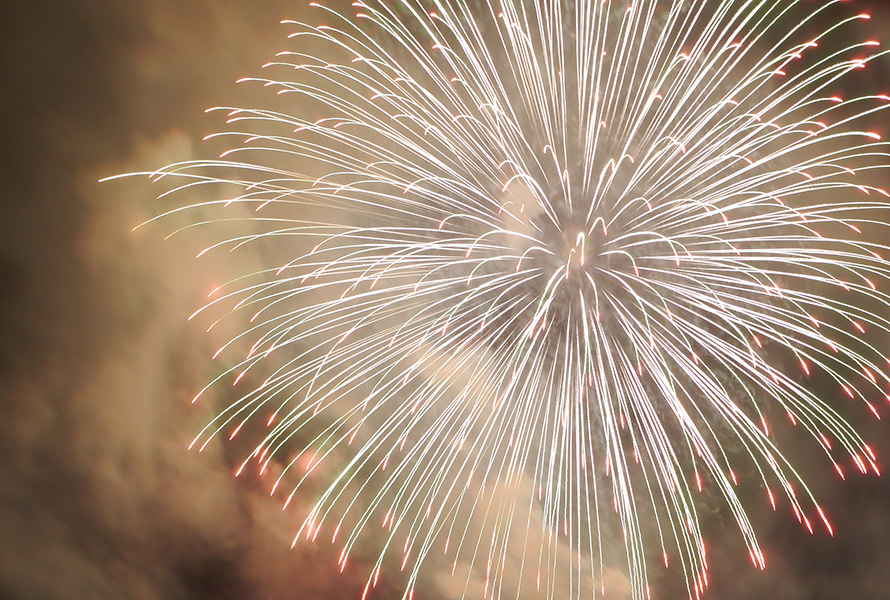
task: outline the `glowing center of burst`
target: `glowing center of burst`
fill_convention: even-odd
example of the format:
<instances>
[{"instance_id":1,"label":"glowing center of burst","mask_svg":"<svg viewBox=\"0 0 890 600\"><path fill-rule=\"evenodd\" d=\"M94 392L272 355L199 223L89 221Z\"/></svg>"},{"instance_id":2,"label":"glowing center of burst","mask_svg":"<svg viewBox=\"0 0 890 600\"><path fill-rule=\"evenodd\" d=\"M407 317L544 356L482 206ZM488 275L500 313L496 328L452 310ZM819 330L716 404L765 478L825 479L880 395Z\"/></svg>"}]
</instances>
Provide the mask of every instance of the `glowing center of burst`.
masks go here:
<instances>
[{"instance_id":1,"label":"glowing center of burst","mask_svg":"<svg viewBox=\"0 0 890 600\"><path fill-rule=\"evenodd\" d=\"M594 274L597 268L603 266L602 247L604 241L603 236L596 229L589 231L573 227L568 229L557 241L551 241L551 247L554 253L554 262L551 274L558 270L562 272L563 279L571 281L576 280L579 285L582 279L592 284Z\"/></svg>"},{"instance_id":2,"label":"glowing center of burst","mask_svg":"<svg viewBox=\"0 0 890 600\"><path fill-rule=\"evenodd\" d=\"M541 303L536 305L534 321L545 314L547 319L558 323L583 322L585 318L582 313L599 316L598 304L599 288L603 282L596 276L600 270L611 266L603 253L606 232L599 222L594 227L584 224L584 219L566 219L558 224L554 223L549 227L542 227L539 231L541 243L548 249L548 253L539 264L542 274L537 280L536 295Z\"/></svg>"},{"instance_id":3,"label":"glowing center of burst","mask_svg":"<svg viewBox=\"0 0 890 600\"><path fill-rule=\"evenodd\" d=\"M567 263L567 276L571 268L571 262L576 259L581 267L583 268L586 262L586 252L585 243L586 237L583 232L579 232L576 238L574 246L570 251L569 261Z\"/></svg>"}]
</instances>

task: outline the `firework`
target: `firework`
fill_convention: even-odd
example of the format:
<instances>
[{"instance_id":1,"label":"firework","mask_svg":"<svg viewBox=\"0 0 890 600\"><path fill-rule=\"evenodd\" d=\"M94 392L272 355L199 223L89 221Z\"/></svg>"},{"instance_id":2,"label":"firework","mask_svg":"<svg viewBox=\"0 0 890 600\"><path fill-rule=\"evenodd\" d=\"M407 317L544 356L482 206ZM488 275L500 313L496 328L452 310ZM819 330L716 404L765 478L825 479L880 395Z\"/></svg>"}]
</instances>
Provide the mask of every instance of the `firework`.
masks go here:
<instances>
[{"instance_id":1,"label":"firework","mask_svg":"<svg viewBox=\"0 0 890 600\"><path fill-rule=\"evenodd\" d=\"M772 504L783 503L809 530L830 522L770 434L767 416L779 414L811 434L841 477L848 466L877 472L875 455L830 402L846 395L874 411L887 383L886 360L863 333L885 333L890 323L880 315L890 298L877 289L890 270L865 230L881 228L888 194L862 176L886 164L886 147L877 134L862 130L863 118L886 107L889 97L837 98L836 81L882 54L871 40L830 51L868 15L853 15L807 38L833 1L800 19L800 3L790 1L406 2L357 2L348 16L318 5L319 25L288 23L307 50L283 52L267 69L275 79L254 79L282 95L265 109L226 108L232 149L219 160L174 164L154 174L185 178L178 191L216 185L217 224L244 206L254 211L243 236L221 237L217 247L274 246L288 257L222 286L200 313L219 306L252 316L248 327L219 351L247 352L214 382L256 382L198 435L196 447L258 419L269 429L242 467L277 470L273 492L289 503L296 493L318 494L296 538L329 537L339 548L342 569L361 535L382 536L382 550L368 577L369 590L385 568L404 569L410 597L426 560L472 566L484 575L483 596L527 592L600 596L617 539L635 598L646 597L652 564L675 562L695 597L707 586L707 557L697 505L703 486L732 515L757 567L766 563L735 486L761 487ZM810 379L826 383L816 395Z\"/></svg>"}]
</instances>

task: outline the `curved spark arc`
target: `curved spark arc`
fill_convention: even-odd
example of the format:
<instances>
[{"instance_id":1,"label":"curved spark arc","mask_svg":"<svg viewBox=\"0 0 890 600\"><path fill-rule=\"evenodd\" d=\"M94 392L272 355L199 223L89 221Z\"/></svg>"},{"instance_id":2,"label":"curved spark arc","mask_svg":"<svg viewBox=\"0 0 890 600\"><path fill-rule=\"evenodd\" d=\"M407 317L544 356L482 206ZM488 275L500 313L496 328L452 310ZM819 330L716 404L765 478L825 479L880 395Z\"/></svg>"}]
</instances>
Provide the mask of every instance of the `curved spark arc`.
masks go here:
<instances>
[{"instance_id":1,"label":"curved spark arc","mask_svg":"<svg viewBox=\"0 0 890 600\"><path fill-rule=\"evenodd\" d=\"M283 52L268 67L295 79L246 79L323 106L328 116L315 120L270 109L225 108L231 130L213 137L239 142L218 160L174 164L153 175L185 178L173 194L219 183L237 195L198 206L250 206L260 231L227 238L208 248L238 248L261 241L296 244L298 257L230 282L198 314L223 305L252 315L249 326L219 350L250 346L245 357L207 386L252 374L264 380L208 424L194 442L201 447L225 430L232 438L248 420L266 418L270 430L243 465L280 466L272 492L288 486L287 505L323 462L339 465L296 536L313 539L331 522L343 569L361 534L382 518L385 539L367 585L375 585L388 555L398 554L411 596L423 563L437 552L485 571L484 595L507 593L506 564L515 543L522 547L519 581L530 577L550 598L565 572L572 595L602 595L611 538L621 537L634 598L647 597L651 536L665 560L678 562L692 597L707 588L707 552L694 497L706 484L725 501L758 568L766 564L744 506L735 493L739 461L747 461L774 504L780 490L798 519L812 531L812 515L832 527L795 469L770 437L766 416L776 407L813 436L842 477L839 449L851 455L858 470L877 470L875 455L836 409L805 386L798 374L820 373L844 395L868 404L890 380L881 350L860 336L867 330L889 332L890 321L860 304L889 305L890 297L876 288L890 273L881 245L859 237L863 228L881 228L888 192L854 178L887 165L887 145L855 124L889 106L886 95L845 100L828 95L838 80L883 54L870 41L819 55L815 50L866 16L857 14L802 42L802 32L832 1L775 37L797 3L772 1L606 2L464 2L400 3L355 2L355 19L318 5L330 25L289 24L344 60L332 63L311 52ZM308 209L324 212L324 218L300 217Z\"/></svg>"}]
</instances>

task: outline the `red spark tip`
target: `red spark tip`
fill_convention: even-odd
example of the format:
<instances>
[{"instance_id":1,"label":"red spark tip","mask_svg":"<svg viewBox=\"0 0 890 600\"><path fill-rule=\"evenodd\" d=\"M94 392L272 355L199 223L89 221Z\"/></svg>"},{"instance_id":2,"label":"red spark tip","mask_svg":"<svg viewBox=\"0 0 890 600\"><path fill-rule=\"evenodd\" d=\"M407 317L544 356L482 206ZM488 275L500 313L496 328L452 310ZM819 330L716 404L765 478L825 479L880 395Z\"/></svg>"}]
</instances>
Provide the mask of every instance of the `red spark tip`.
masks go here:
<instances>
[{"instance_id":1,"label":"red spark tip","mask_svg":"<svg viewBox=\"0 0 890 600\"><path fill-rule=\"evenodd\" d=\"M842 469L837 463L833 463L835 469L842 480L845 480L845 475Z\"/></svg>"}]
</instances>

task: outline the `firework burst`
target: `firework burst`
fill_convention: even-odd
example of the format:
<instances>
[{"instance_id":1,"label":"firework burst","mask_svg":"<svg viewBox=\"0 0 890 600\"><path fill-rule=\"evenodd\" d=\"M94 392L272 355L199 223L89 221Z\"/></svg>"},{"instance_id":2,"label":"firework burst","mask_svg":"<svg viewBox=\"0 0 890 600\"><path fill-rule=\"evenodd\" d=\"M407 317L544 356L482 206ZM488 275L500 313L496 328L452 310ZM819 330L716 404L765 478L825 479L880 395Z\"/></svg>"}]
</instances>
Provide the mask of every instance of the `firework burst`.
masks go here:
<instances>
[{"instance_id":1,"label":"firework burst","mask_svg":"<svg viewBox=\"0 0 890 600\"><path fill-rule=\"evenodd\" d=\"M500 596L516 586L537 587L546 595L603 595L612 539L619 540L635 599L645 597L653 561L677 564L695 597L707 586L707 555L695 498L705 485L734 518L756 566L765 561L736 489L741 472L774 503L784 502L808 529L831 524L769 433L767 414L781 414L811 434L841 476L848 466L878 472L872 451L827 400L847 395L874 411L888 381L886 360L862 333L890 329L880 312L890 299L877 289L890 270L862 229L882 227L887 194L860 176L886 164L886 147L875 133L861 130L863 117L887 107L888 97L834 97L836 81L881 55L872 40L826 52L868 15L851 15L812 38L804 35L834 1L799 20L800 3L790 1L406 2L356 2L351 16L317 5L322 25L289 24L312 52L284 52L267 67L276 79L253 79L281 93L283 110L227 108L234 147L219 160L174 164L154 175L186 178L183 187L220 186L216 201L200 204L224 211L250 207L252 232L220 239L219 248L275 243L292 257L222 286L205 309L223 305L251 315L251 325L222 349L247 346L246 355L216 381L253 380L257 385L221 413L195 441L199 448L220 432L232 436L253 419L267 422L268 432L242 467L278 468L273 492L290 501L327 462L335 465L296 537L314 539L322 531L340 547L342 568L362 533L383 531L380 558L370 567L369 589L388 565L405 570L411 595L423 562L435 554L485 573L483 595ZM818 395L807 384L811 375L829 383ZM520 563L507 568L513 547L522 547Z\"/></svg>"}]
</instances>

